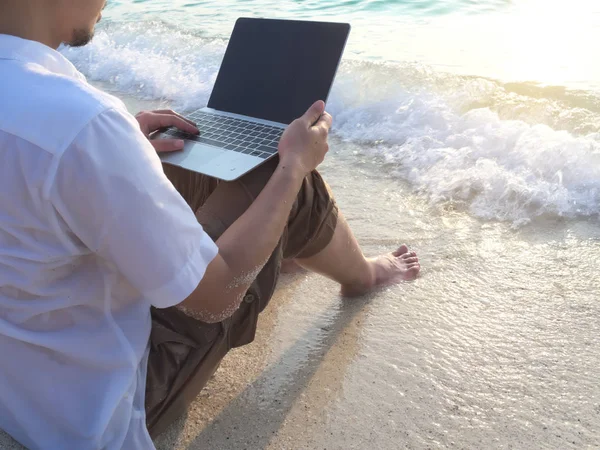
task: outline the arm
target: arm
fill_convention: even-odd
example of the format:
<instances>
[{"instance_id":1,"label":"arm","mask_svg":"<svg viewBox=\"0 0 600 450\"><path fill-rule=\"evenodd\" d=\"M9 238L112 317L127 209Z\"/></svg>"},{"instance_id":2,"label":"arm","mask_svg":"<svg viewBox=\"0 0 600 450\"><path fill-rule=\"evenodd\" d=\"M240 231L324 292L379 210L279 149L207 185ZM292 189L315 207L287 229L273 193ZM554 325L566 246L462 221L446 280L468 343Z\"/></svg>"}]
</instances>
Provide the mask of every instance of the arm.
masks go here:
<instances>
[{"instance_id":1,"label":"arm","mask_svg":"<svg viewBox=\"0 0 600 450\"><path fill-rule=\"evenodd\" d=\"M186 308L197 312L200 318L207 322L218 322L232 315L238 308L245 293L274 250L284 230L293 204L305 176L313 170L322 162L328 149L327 138L331 123L331 116L324 112L324 102L316 102L304 116L291 124L284 134L279 145L280 162L271 179L252 205L216 242L220 252L209 266L204 277L197 288L181 305Z\"/></svg>"},{"instance_id":2,"label":"arm","mask_svg":"<svg viewBox=\"0 0 600 450\"><path fill-rule=\"evenodd\" d=\"M283 168L281 163L259 196L250 207L216 242L219 253L208 267L205 275L197 288L182 304L185 309L195 311L202 320L210 323L222 321L233 314L238 308L247 290L271 255L279 240L286 224L293 203L300 188L303 178L302 174L290 168Z\"/></svg>"},{"instance_id":3,"label":"arm","mask_svg":"<svg viewBox=\"0 0 600 450\"><path fill-rule=\"evenodd\" d=\"M238 308L247 290L274 250L285 228L291 209L304 178L322 162L328 149L327 139L332 120L331 116L324 111L325 105L321 100L312 106L303 117L293 122L284 133L279 145L280 164L261 193L248 209L217 241L218 253L209 265L198 286L179 306L194 312L197 317L206 322L219 322L232 315ZM157 111L138 114L137 119L144 134L148 137L153 130L169 126L175 126L187 132L194 133L199 132L193 124L172 111ZM175 151L181 148L181 142L170 140L152 140L152 144L158 152Z\"/></svg>"}]
</instances>

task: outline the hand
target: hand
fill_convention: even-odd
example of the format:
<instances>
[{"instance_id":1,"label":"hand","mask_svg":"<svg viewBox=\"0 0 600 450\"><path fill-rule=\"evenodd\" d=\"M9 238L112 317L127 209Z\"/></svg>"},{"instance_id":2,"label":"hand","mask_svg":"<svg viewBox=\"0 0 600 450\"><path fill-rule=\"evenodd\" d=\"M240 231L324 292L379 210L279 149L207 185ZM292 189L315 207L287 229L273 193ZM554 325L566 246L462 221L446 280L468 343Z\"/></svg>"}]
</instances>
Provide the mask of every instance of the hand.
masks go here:
<instances>
[{"instance_id":1,"label":"hand","mask_svg":"<svg viewBox=\"0 0 600 450\"><path fill-rule=\"evenodd\" d=\"M322 163L329 149L328 138L329 131L332 125L332 117L325 110L325 103L317 100L301 118L295 120L285 131L279 143L280 166L290 166L295 169L302 171L304 177Z\"/></svg>"},{"instance_id":2,"label":"hand","mask_svg":"<svg viewBox=\"0 0 600 450\"><path fill-rule=\"evenodd\" d=\"M182 131L192 134L199 134L199 130L194 123L186 119L172 110L159 110L155 111L142 111L135 116L140 125L141 131L148 137L154 132L162 128L175 127ZM175 139L157 139L155 140L149 140L157 152L170 152L184 149L184 141Z\"/></svg>"}]
</instances>

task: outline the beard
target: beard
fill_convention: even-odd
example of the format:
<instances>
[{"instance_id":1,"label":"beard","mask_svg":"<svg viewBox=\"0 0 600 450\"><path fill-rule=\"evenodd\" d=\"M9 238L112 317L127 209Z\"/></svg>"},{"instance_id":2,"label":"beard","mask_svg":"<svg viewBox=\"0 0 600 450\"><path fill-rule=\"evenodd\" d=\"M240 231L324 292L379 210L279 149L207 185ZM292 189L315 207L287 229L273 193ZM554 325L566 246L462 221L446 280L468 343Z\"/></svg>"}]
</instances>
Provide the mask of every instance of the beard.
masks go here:
<instances>
[{"instance_id":1,"label":"beard","mask_svg":"<svg viewBox=\"0 0 600 450\"><path fill-rule=\"evenodd\" d=\"M71 47L82 47L86 45L93 39L94 35L94 30L77 29L73 31L72 39L65 44Z\"/></svg>"}]
</instances>

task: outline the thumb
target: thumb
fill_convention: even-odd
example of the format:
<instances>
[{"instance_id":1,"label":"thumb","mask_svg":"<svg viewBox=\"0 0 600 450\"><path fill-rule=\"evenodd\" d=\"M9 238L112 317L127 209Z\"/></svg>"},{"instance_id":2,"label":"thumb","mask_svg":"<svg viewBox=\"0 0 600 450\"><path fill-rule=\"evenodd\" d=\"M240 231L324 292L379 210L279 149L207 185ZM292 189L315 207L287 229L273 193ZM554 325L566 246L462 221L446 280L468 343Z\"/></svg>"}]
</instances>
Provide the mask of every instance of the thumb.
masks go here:
<instances>
[{"instance_id":1,"label":"thumb","mask_svg":"<svg viewBox=\"0 0 600 450\"><path fill-rule=\"evenodd\" d=\"M151 141L151 143L157 152L160 153L172 152L182 150L184 146L184 140L166 139L157 139Z\"/></svg>"},{"instance_id":2,"label":"thumb","mask_svg":"<svg viewBox=\"0 0 600 450\"><path fill-rule=\"evenodd\" d=\"M303 116L303 120L307 123L309 127L312 127L319 119L325 110L325 102L319 100L312 105Z\"/></svg>"}]
</instances>

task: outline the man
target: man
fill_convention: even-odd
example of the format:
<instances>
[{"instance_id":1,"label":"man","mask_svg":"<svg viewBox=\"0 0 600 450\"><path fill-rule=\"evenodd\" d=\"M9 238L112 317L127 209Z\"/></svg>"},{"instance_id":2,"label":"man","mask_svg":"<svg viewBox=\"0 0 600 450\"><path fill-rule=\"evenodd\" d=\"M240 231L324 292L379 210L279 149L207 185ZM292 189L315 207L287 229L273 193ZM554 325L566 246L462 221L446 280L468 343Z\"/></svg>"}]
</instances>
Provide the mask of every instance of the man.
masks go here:
<instances>
[{"instance_id":1,"label":"man","mask_svg":"<svg viewBox=\"0 0 600 450\"><path fill-rule=\"evenodd\" d=\"M316 169L328 150L327 137L332 119L319 101L285 131L279 146L279 158L233 183L221 183L178 168L162 167L156 152L181 149L181 141L148 141L147 135L164 126L175 126L187 132L198 132L194 125L169 110L130 116L120 101L92 87L56 49L60 44L85 45L91 38L106 0L0 0L0 309L0 427L30 449L153 449L150 433L159 433L184 411L210 377L228 350L253 341L258 314L265 308L273 292L283 257L296 260L301 266L339 281L344 296L360 295L383 283L416 277L420 268L417 256L402 245L396 252L374 259L366 259Z\"/></svg>"}]
</instances>

